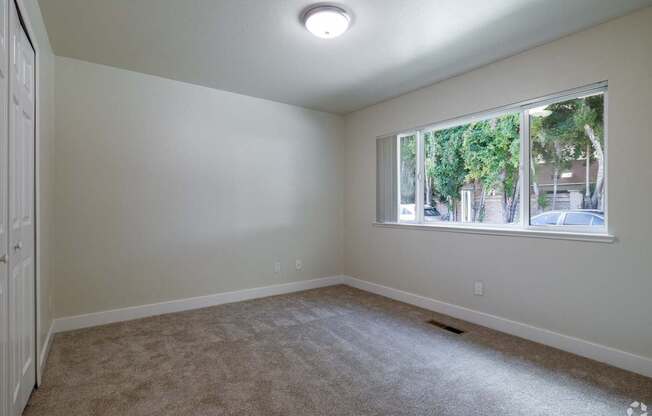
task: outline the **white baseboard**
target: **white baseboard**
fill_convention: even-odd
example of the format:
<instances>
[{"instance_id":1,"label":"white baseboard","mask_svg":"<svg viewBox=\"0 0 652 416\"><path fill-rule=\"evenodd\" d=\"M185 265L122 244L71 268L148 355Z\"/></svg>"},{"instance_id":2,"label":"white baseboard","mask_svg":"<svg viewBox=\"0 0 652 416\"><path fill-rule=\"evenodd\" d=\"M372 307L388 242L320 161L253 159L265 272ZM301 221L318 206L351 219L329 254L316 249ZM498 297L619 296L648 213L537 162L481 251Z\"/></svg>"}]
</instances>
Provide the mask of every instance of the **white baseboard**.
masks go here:
<instances>
[{"instance_id":1,"label":"white baseboard","mask_svg":"<svg viewBox=\"0 0 652 416\"><path fill-rule=\"evenodd\" d=\"M55 319L48 335L46 345L40 358L40 367L44 365L51 341L51 337L55 333L158 315L208 307L223 304L341 284L346 284L353 287L486 327L556 348L652 378L652 359L526 324L404 291L347 276L333 276L323 278L215 294L146 305L130 307L75 316Z\"/></svg>"},{"instance_id":2,"label":"white baseboard","mask_svg":"<svg viewBox=\"0 0 652 416\"><path fill-rule=\"evenodd\" d=\"M55 333L119 322L159 315L196 309L264 297L289 293L345 283L346 278L341 275L269 286L228 292L151 304L123 308L55 319L53 325Z\"/></svg>"},{"instance_id":3,"label":"white baseboard","mask_svg":"<svg viewBox=\"0 0 652 416\"><path fill-rule=\"evenodd\" d=\"M54 321L52 321L45 340L41 349L39 358L38 367L38 371L37 384L39 387L42 381L42 376L44 369L50 350L52 342L54 331Z\"/></svg>"},{"instance_id":4,"label":"white baseboard","mask_svg":"<svg viewBox=\"0 0 652 416\"><path fill-rule=\"evenodd\" d=\"M526 324L463 307L396 289L351 277L345 277L346 284L356 288L446 315L549 346L646 376L652 378L652 359L555 332Z\"/></svg>"}]
</instances>

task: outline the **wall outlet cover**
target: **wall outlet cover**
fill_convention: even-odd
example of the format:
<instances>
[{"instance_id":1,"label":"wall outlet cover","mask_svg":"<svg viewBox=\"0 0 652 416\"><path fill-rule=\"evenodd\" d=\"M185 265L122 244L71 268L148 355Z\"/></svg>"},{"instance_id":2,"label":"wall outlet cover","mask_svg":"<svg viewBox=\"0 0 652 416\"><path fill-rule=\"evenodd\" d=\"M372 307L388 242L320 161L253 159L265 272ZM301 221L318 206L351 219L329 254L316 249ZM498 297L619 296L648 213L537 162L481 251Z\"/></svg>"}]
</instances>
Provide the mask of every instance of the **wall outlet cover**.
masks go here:
<instances>
[{"instance_id":1,"label":"wall outlet cover","mask_svg":"<svg viewBox=\"0 0 652 416\"><path fill-rule=\"evenodd\" d=\"M484 294L484 283L481 281L476 281L474 284L474 295L477 296L483 296Z\"/></svg>"}]
</instances>

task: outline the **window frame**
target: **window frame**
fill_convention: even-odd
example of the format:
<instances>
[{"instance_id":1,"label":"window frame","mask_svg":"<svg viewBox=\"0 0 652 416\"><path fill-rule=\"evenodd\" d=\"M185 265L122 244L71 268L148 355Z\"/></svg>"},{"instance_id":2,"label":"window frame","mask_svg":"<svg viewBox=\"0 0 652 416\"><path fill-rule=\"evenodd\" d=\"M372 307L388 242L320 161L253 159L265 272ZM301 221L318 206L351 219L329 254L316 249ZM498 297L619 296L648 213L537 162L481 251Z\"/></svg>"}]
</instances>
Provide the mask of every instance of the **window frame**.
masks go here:
<instances>
[{"instance_id":1,"label":"window frame","mask_svg":"<svg viewBox=\"0 0 652 416\"><path fill-rule=\"evenodd\" d=\"M476 232L487 231L491 234L504 232L513 234L550 235L569 235L591 240L591 236L596 236L596 240L614 241L614 237L609 234L608 191L609 186L608 165L608 84L604 81L522 102L454 118L401 132L396 135L398 147L397 158L398 167L397 172L400 186L400 139L406 137L415 135L417 143L417 160L415 178L415 221L400 221L400 216L396 219L397 223L384 225L404 225L428 229L472 230ZM520 203L519 221L509 224L496 224L457 222L426 223L424 219L424 196L425 170L424 132L436 131L497 117L510 113L520 113L520 153L519 170L521 178L520 191L521 196ZM604 227L584 226L532 225L530 215L530 144L530 125L529 110L538 107L594 94L602 94L604 102L603 124L604 136ZM400 188L398 188L398 209L400 212Z\"/></svg>"}]
</instances>

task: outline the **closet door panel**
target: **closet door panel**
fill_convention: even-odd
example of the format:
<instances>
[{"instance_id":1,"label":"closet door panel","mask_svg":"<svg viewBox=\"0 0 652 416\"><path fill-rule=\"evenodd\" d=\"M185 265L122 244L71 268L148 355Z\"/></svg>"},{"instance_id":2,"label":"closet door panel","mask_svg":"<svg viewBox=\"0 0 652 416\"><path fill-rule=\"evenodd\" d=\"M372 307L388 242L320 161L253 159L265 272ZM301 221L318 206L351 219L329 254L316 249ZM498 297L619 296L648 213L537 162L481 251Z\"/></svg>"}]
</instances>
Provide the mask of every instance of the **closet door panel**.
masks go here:
<instances>
[{"instance_id":1,"label":"closet door panel","mask_svg":"<svg viewBox=\"0 0 652 416\"><path fill-rule=\"evenodd\" d=\"M35 384L35 328L34 223L34 97L34 52L29 41L20 24L14 3L10 1L9 44L9 106L8 169L8 223L9 321L10 403L12 416L21 415Z\"/></svg>"}]
</instances>

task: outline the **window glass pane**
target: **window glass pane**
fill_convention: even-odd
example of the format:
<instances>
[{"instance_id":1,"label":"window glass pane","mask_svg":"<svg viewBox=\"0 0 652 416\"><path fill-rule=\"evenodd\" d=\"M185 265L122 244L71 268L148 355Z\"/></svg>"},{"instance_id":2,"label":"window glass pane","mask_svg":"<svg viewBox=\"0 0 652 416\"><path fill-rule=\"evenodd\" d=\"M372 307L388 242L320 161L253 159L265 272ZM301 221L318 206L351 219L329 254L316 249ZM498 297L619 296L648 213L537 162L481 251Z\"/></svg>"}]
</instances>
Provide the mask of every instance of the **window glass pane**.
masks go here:
<instances>
[{"instance_id":1,"label":"window glass pane","mask_svg":"<svg viewBox=\"0 0 652 416\"><path fill-rule=\"evenodd\" d=\"M416 221L416 181L417 159L417 142L416 135L400 137L399 141L400 149L400 164L399 168L400 178L400 196L399 217L400 221Z\"/></svg>"},{"instance_id":2,"label":"window glass pane","mask_svg":"<svg viewBox=\"0 0 652 416\"><path fill-rule=\"evenodd\" d=\"M557 211L565 214L566 218L560 226L582 225L600 227L604 227L604 192L606 179L604 173L604 93L598 93L559 102L529 110L530 136L530 219L532 225L541 225L541 215L551 211ZM599 219L592 222L592 215L596 215ZM592 210L590 214L584 210Z\"/></svg>"},{"instance_id":3,"label":"window glass pane","mask_svg":"<svg viewBox=\"0 0 652 416\"><path fill-rule=\"evenodd\" d=\"M564 225L591 225L592 215L584 213L578 213L572 212L566 214L565 218Z\"/></svg>"},{"instance_id":4,"label":"window glass pane","mask_svg":"<svg viewBox=\"0 0 652 416\"><path fill-rule=\"evenodd\" d=\"M424 168L425 172L424 191L424 222L439 222L443 219L442 214L448 215L447 206L437 199L437 195L434 190L435 189L434 172L435 153L434 134L433 132L426 132L423 134L424 146Z\"/></svg>"},{"instance_id":5,"label":"window glass pane","mask_svg":"<svg viewBox=\"0 0 652 416\"><path fill-rule=\"evenodd\" d=\"M532 217L531 222L532 225L556 225L559 219L560 213L543 213Z\"/></svg>"},{"instance_id":6,"label":"window glass pane","mask_svg":"<svg viewBox=\"0 0 652 416\"><path fill-rule=\"evenodd\" d=\"M425 181L424 186L424 222L455 222L501 224L515 223L519 221L520 181L519 169L520 151L520 113L510 113L497 117L444 129L423 132ZM430 208L435 211L436 215L427 215Z\"/></svg>"}]
</instances>

